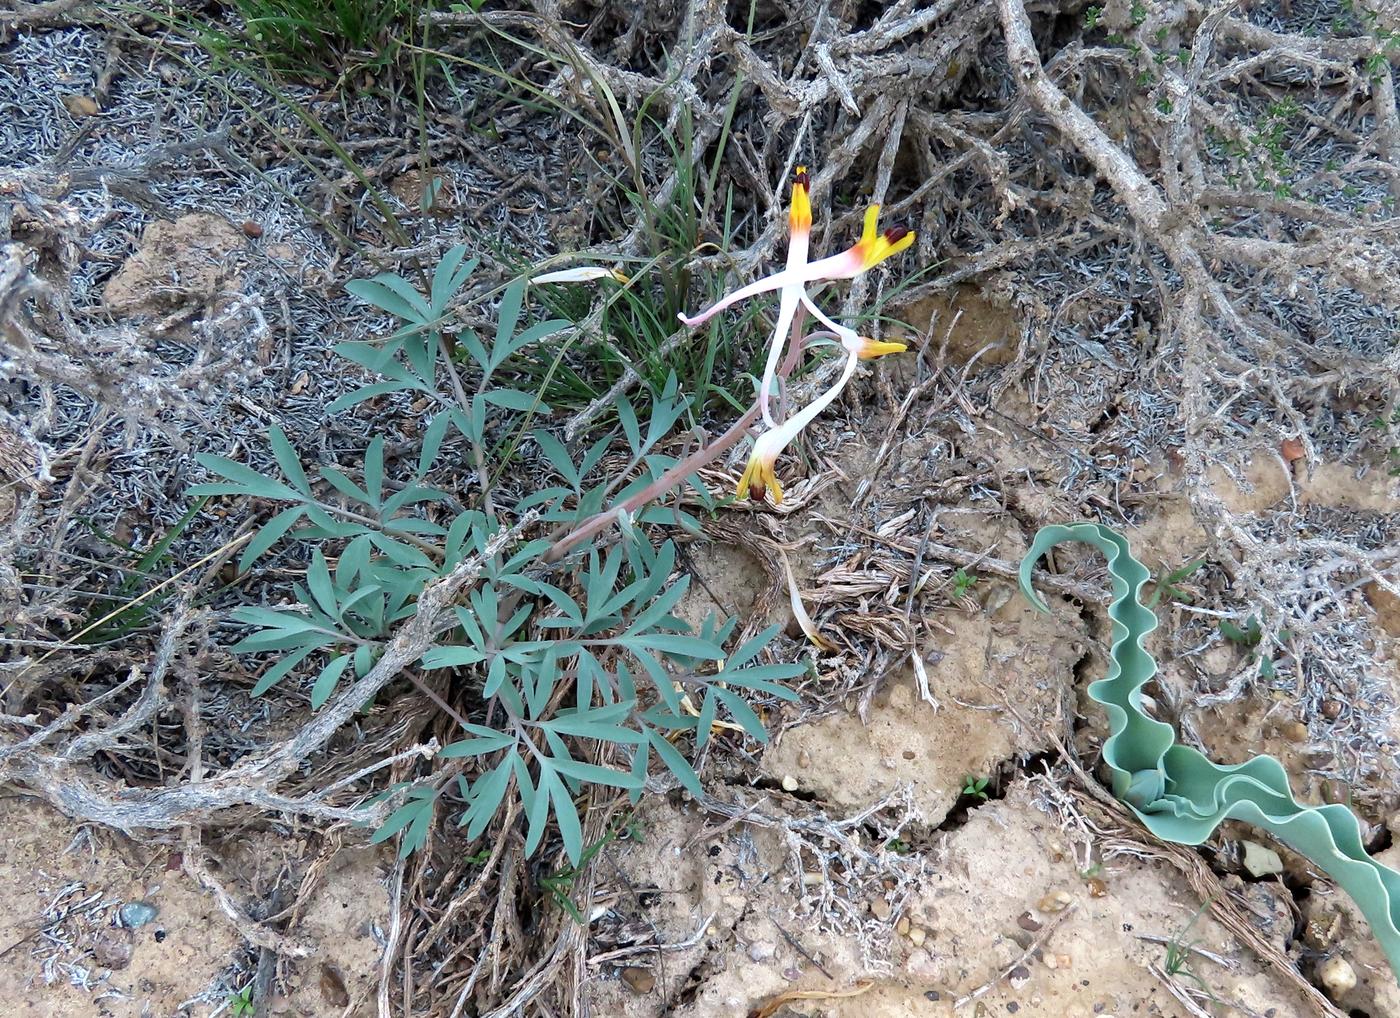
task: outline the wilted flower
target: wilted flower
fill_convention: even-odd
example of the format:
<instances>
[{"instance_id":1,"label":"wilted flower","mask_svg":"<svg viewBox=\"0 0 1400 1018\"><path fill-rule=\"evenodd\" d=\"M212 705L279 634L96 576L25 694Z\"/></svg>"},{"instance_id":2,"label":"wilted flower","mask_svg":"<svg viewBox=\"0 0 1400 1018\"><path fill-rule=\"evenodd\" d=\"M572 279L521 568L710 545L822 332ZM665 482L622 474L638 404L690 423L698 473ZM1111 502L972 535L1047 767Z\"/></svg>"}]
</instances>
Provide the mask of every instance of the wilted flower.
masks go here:
<instances>
[{"instance_id":1,"label":"wilted flower","mask_svg":"<svg viewBox=\"0 0 1400 1018\"><path fill-rule=\"evenodd\" d=\"M630 281L630 277L618 270L597 266L583 266L570 269L554 271L535 276L530 279L531 284L588 282L605 278L611 278L620 283L624 284Z\"/></svg>"}]
</instances>

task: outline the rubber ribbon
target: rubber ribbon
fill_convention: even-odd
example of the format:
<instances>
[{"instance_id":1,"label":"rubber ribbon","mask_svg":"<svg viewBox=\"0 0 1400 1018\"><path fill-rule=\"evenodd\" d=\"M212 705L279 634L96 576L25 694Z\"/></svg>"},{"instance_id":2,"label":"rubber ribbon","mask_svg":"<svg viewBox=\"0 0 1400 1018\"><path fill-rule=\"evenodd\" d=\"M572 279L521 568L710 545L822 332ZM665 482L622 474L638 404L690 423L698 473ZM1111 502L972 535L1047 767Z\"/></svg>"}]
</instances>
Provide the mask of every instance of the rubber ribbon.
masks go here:
<instances>
[{"instance_id":1,"label":"rubber ribbon","mask_svg":"<svg viewBox=\"0 0 1400 1018\"><path fill-rule=\"evenodd\" d=\"M1400 980L1400 873L1367 855L1356 816L1344 805L1305 806L1293 799L1286 771L1277 759L1263 754L1235 767L1218 765L1193 748L1177 743L1172 726L1148 717L1142 709L1142 689L1156 674L1157 664L1142 642L1157 627L1157 616L1141 602L1141 590L1151 574L1133 556L1125 538L1105 526L1085 523L1069 526L1048 526L1039 531L1019 570L1021 592L1039 611L1050 611L1031 586L1032 569L1042 556L1057 544L1075 541L1093 545L1106 556L1113 586L1111 659L1108 676L1089 685L1088 693L1107 713L1110 731L1101 756L1111 775L1114 794L1126 803L1155 837L1183 845L1200 845L1227 819L1238 819L1262 828L1325 872L1360 907L1395 976Z\"/></svg>"}]
</instances>

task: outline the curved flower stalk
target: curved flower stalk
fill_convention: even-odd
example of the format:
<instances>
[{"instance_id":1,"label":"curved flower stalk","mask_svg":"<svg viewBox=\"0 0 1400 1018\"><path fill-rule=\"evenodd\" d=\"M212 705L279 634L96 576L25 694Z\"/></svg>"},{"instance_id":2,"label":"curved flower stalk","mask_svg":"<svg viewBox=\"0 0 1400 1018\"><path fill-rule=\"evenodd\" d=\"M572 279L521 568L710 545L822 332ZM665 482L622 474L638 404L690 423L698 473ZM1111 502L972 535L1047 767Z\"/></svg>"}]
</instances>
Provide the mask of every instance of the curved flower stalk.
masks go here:
<instances>
[{"instance_id":1,"label":"curved flower stalk","mask_svg":"<svg viewBox=\"0 0 1400 1018\"><path fill-rule=\"evenodd\" d=\"M809 283L854 278L907 248L914 242L915 233L901 226L878 233L879 204L870 206L866 213L861 240L842 253L812 262L807 262L812 217L808 191L810 180L806 166L798 166L794 179L789 214L790 235L787 262L783 270L735 290L695 316L677 315L687 326L696 327L720 312L747 298L776 290L780 292L779 312L760 387L759 400L765 422L770 427L776 427L770 408L771 393L780 358L798 307L803 306L833 331L843 336L849 331L835 324L819 310L805 289Z\"/></svg>"},{"instance_id":2,"label":"curved flower stalk","mask_svg":"<svg viewBox=\"0 0 1400 1018\"><path fill-rule=\"evenodd\" d=\"M681 321L692 327L702 324L715 314L749 297L795 285L803 288L810 283L854 278L912 245L917 234L901 226L877 234L879 205L871 205L866 212L862 237L856 244L839 254L764 277L732 292L695 316L678 315Z\"/></svg>"},{"instance_id":3,"label":"curved flower stalk","mask_svg":"<svg viewBox=\"0 0 1400 1018\"><path fill-rule=\"evenodd\" d=\"M799 303L806 298L805 288L798 284L790 284L782 287L778 316L768 350L764 371L760 385L759 402L764 421L770 427L775 426L770 407L771 392L783 350L786 345ZM810 242L811 210L808 194L809 177L805 166L799 166L795 174L789 213L790 234L786 271L796 279L806 265Z\"/></svg>"},{"instance_id":4,"label":"curved flower stalk","mask_svg":"<svg viewBox=\"0 0 1400 1018\"><path fill-rule=\"evenodd\" d=\"M761 499L765 492L771 492L775 505L781 505L783 494L775 469L777 458L796 437L806 427L835 400L853 376L859 361L905 351L906 344L868 340L841 326L836 326L842 347L847 351L847 359L841 375L828 390L782 424L765 432L756 440L747 465L736 489L737 497Z\"/></svg>"}]
</instances>

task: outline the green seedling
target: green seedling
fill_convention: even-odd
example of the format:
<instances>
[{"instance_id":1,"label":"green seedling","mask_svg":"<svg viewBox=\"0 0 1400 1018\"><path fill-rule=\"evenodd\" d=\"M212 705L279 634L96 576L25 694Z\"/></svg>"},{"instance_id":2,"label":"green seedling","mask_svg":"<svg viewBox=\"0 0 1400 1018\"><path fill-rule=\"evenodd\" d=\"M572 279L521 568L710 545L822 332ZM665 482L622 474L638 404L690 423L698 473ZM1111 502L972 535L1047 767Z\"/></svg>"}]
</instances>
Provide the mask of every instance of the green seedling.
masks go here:
<instances>
[{"instance_id":1,"label":"green seedling","mask_svg":"<svg viewBox=\"0 0 1400 1018\"><path fill-rule=\"evenodd\" d=\"M156 571L174 561L169 552L171 546L187 528L209 500L200 496L163 537L143 553L105 533L89 521L85 521L90 529L99 539L136 557L130 566L120 567L127 575L112 596L94 601L89 613L93 620L83 631L81 642L92 644L110 642L146 625L174 591L170 589L161 589L148 596L139 596L143 585L149 590L157 583Z\"/></svg>"},{"instance_id":2,"label":"green seedling","mask_svg":"<svg viewBox=\"0 0 1400 1018\"><path fill-rule=\"evenodd\" d=\"M539 878L541 887L548 891L553 901L569 914L572 919L581 926L587 926L587 920L572 899L571 894L574 881L587 867L592 860L609 842L618 838L618 833L610 829L601 839L585 848L578 863L567 867L553 874Z\"/></svg>"},{"instance_id":3,"label":"green seedling","mask_svg":"<svg viewBox=\"0 0 1400 1018\"><path fill-rule=\"evenodd\" d=\"M1243 628L1224 618L1218 624L1219 631L1226 640L1243 648L1253 650L1261 644L1263 637L1263 630L1260 622L1254 615L1250 615ZM1249 661L1259 657L1259 676L1270 680L1278 673L1273 659L1255 654L1250 654ZM1290 638L1291 634L1287 628L1278 630L1277 640L1281 642Z\"/></svg>"},{"instance_id":4,"label":"green seedling","mask_svg":"<svg viewBox=\"0 0 1400 1018\"><path fill-rule=\"evenodd\" d=\"M965 775L961 792L961 796L985 802L988 798L987 788L990 779L986 777L978 778L972 775Z\"/></svg>"},{"instance_id":5,"label":"green seedling","mask_svg":"<svg viewBox=\"0 0 1400 1018\"><path fill-rule=\"evenodd\" d=\"M1192 952L1199 939L1191 935L1196 924L1211 904L1213 897L1201 905L1183 927L1176 932L1166 945L1163 967L1165 972L1172 977L1184 976L1192 982L1215 1004L1221 1003L1207 983L1194 969L1191 962Z\"/></svg>"},{"instance_id":6,"label":"green seedling","mask_svg":"<svg viewBox=\"0 0 1400 1018\"><path fill-rule=\"evenodd\" d=\"M251 983L240 990L230 995L226 1005L230 1014L236 1018L251 1018L254 1014L254 1005L252 999L253 988Z\"/></svg>"},{"instance_id":7,"label":"green seedling","mask_svg":"<svg viewBox=\"0 0 1400 1018\"><path fill-rule=\"evenodd\" d=\"M958 568L953 575L953 589L952 596L954 600L958 600L968 594L973 586L978 582L978 578L975 574L966 572L963 568Z\"/></svg>"},{"instance_id":8,"label":"green seedling","mask_svg":"<svg viewBox=\"0 0 1400 1018\"><path fill-rule=\"evenodd\" d=\"M1154 609L1163 598L1168 602L1193 603L1194 597L1179 585L1192 576L1205 564L1205 559L1200 559L1172 570L1154 584L1153 592L1145 603L1149 609Z\"/></svg>"}]
</instances>

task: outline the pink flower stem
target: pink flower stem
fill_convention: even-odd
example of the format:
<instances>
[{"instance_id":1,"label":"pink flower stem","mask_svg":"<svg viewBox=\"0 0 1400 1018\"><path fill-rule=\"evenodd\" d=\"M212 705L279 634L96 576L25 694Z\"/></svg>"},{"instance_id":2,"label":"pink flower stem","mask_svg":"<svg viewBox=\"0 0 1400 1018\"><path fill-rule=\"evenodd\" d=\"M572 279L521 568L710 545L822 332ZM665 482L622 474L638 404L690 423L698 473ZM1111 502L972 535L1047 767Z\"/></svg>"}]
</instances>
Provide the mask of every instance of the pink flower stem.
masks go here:
<instances>
[{"instance_id":1,"label":"pink flower stem","mask_svg":"<svg viewBox=\"0 0 1400 1018\"><path fill-rule=\"evenodd\" d=\"M717 459L741 440L761 415L761 405L757 402L715 441L699 449L663 474L641 491L603 512L595 515L561 537L543 558L544 562L556 562L565 556L572 548L610 526L624 513L631 513L680 484L699 469ZM777 374L784 381L795 368L805 345L802 332L807 314L805 308L799 307L793 319L787 353Z\"/></svg>"},{"instance_id":2,"label":"pink flower stem","mask_svg":"<svg viewBox=\"0 0 1400 1018\"><path fill-rule=\"evenodd\" d=\"M575 546L613 524L624 512L631 513L681 483L697 470L718 458L746 435L750 426L758 420L762 411L756 401L749 411L713 442L699 449L663 474L641 491L631 496L619 504L590 518L558 540L544 557L545 562L558 561Z\"/></svg>"}]
</instances>

